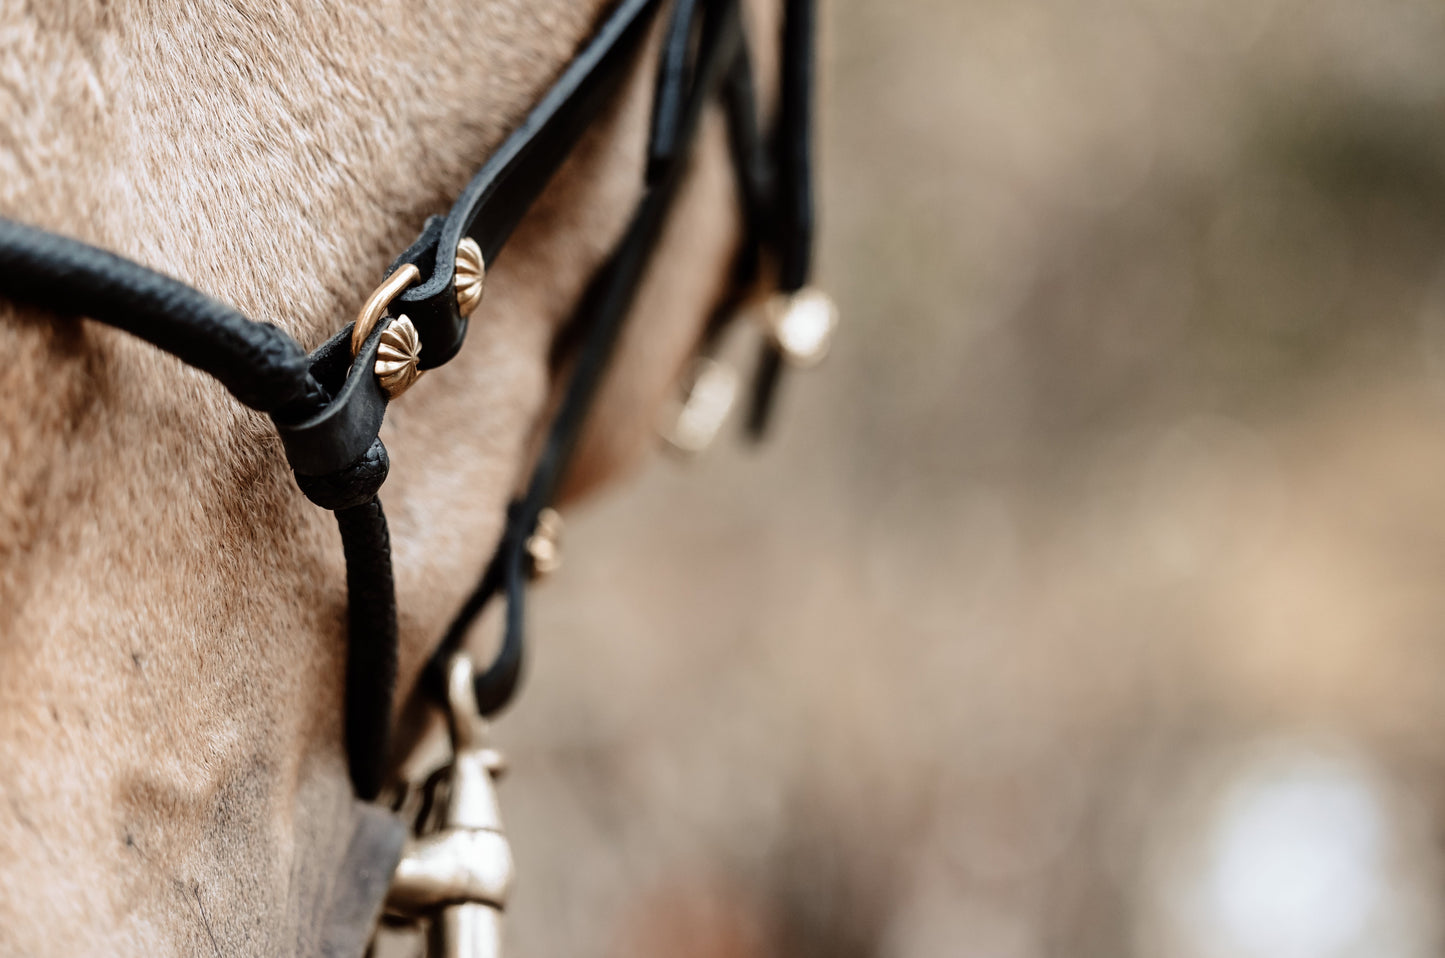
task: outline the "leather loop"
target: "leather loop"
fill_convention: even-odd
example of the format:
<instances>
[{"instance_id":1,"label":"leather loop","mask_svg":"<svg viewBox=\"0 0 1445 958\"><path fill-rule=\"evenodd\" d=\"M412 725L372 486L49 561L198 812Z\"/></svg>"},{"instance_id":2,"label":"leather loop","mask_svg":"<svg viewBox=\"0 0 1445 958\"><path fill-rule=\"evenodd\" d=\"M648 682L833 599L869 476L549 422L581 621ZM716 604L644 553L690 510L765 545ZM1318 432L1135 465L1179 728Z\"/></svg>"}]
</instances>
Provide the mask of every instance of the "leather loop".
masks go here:
<instances>
[{"instance_id":1,"label":"leather loop","mask_svg":"<svg viewBox=\"0 0 1445 958\"><path fill-rule=\"evenodd\" d=\"M386 319L375 328L353 360L350 349L350 323L311 354L310 371L316 380L333 392L334 398L312 417L294 424L277 423L277 428L293 470L300 475L325 476L340 472L367 453L380 431L388 401L387 395L378 382L374 370L381 334L390 321Z\"/></svg>"},{"instance_id":2,"label":"leather loop","mask_svg":"<svg viewBox=\"0 0 1445 958\"><path fill-rule=\"evenodd\" d=\"M313 504L331 511L338 511L363 504L377 495L389 472L389 457L382 441L378 438L373 440L368 450L357 459L341 469L328 474L315 476L293 473L299 488Z\"/></svg>"},{"instance_id":3,"label":"leather loop","mask_svg":"<svg viewBox=\"0 0 1445 958\"><path fill-rule=\"evenodd\" d=\"M484 716L492 717L509 703L520 681L525 661L525 589L528 571L525 541L536 531L538 510L529 509L527 502L519 500L509 504L503 535L481 579L454 618L422 676L422 683L427 694L435 700L446 700L446 665L454 651L462 646L471 625L499 591L503 593L506 604L502 643L490 666L475 678L475 691L479 709Z\"/></svg>"}]
</instances>

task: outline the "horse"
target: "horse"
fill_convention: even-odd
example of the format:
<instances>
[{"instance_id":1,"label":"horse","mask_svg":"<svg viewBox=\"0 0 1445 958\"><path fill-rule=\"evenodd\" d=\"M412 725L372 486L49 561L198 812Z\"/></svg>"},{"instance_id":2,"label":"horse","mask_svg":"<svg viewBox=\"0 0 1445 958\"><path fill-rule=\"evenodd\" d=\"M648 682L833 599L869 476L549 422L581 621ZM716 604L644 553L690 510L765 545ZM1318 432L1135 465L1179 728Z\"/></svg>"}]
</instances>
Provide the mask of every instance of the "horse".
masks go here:
<instances>
[{"instance_id":1,"label":"horse","mask_svg":"<svg viewBox=\"0 0 1445 958\"><path fill-rule=\"evenodd\" d=\"M354 877L345 858L367 812L352 796L341 736L347 577L332 522L298 495L276 432L207 377L136 339L93 322L0 301L0 881L0 954L317 954L333 950L323 928ZM340 328L427 216L444 208L576 53L609 7L605 0L431 0L334 5L275 0L239 6L216 0L62 0L0 7L0 214L78 238L172 275L314 347ZM458 358L424 377L392 409L381 432L394 463L386 487L398 601L398 689L413 690L436 637L486 565L566 379L552 355L573 306L623 230L640 190L658 33L656 24L620 90L531 210L487 278L486 301ZM726 289L741 231L722 114L712 110L582 440L564 494L571 501L628 472L653 448L654 427ZM745 4L764 104L776 92L778 5L762 0Z\"/></svg>"}]
</instances>

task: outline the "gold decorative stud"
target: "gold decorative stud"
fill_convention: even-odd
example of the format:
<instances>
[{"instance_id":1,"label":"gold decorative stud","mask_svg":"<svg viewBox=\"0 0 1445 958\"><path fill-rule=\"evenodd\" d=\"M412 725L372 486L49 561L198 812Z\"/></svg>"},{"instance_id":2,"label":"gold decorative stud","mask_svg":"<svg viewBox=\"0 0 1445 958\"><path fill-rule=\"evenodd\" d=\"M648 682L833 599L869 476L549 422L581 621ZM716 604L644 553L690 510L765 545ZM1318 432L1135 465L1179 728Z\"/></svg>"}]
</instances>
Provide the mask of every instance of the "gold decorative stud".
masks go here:
<instances>
[{"instance_id":1,"label":"gold decorative stud","mask_svg":"<svg viewBox=\"0 0 1445 958\"><path fill-rule=\"evenodd\" d=\"M407 390L420 376L419 359L421 348L418 332L409 318L404 315L397 318L382 331L374 369L380 384L391 399L395 399Z\"/></svg>"},{"instance_id":2,"label":"gold decorative stud","mask_svg":"<svg viewBox=\"0 0 1445 958\"><path fill-rule=\"evenodd\" d=\"M481 302L485 283L485 265L481 249L473 239L468 237L461 240L457 247L454 285L456 291L459 313L464 318L469 316Z\"/></svg>"},{"instance_id":3,"label":"gold decorative stud","mask_svg":"<svg viewBox=\"0 0 1445 958\"><path fill-rule=\"evenodd\" d=\"M813 287L806 287L795 292L775 294L766 304L763 310L763 322L772 341L790 364L804 368L814 366L826 356L838 323L838 310L833 300L821 290Z\"/></svg>"},{"instance_id":4,"label":"gold decorative stud","mask_svg":"<svg viewBox=\"0 0 1445 958\"><path fill-rule=\"evenodd\" d=\"M562 566L561 540L564 524L560 513L551 508L544 508L539 512L535 532L526 540L525 547L532 560L533 576L539 578L544 577L558 570Z\"/></svg>"},{"instance_id":5,"label":"gold decorative stud","mask_svg":"<svg viewBox=\"0 0 1445 958\"><path fill-rule=\"evenodd\" d=\"M699 356L695 360L686 380L684 395L668 421L659 431L663 439L673 450L686 456L695 456L708 448L718 435L736 401L739 388L739 376L733 368L709 357Z\"/></svg>"}]
</instances>

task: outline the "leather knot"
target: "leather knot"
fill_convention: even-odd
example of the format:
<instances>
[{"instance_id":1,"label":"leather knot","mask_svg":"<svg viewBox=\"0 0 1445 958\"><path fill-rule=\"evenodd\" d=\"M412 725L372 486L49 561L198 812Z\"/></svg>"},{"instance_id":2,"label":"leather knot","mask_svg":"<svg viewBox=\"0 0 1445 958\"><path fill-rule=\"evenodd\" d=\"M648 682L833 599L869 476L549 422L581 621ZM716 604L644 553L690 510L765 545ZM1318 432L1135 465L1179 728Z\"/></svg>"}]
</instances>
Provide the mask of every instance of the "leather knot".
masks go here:
<instances>
[{"instance_id":1,"label":"leather knot","mask_svg":"<svg viewBox=\"0 0 1445 958\"><path fill-rule=\"evenodd\" d=\"M377 437L363 455L341 469L329 474L317 476L295 473L297 484L311 502L333 512L365 504L376 496L389 473L389 458L383 442Z\"/></svg>"}]
</instances>

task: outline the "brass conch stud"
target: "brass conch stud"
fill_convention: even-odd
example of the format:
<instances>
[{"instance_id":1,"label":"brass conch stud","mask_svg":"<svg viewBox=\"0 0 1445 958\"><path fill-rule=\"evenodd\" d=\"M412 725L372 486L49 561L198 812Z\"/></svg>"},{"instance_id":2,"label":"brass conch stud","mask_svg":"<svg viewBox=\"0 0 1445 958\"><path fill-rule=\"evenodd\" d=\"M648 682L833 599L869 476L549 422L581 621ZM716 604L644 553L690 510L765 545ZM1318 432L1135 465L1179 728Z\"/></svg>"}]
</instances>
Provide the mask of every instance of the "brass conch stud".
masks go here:
<instances>
[{"instance_id":1,"label":"brass conch stud","mask_svg":"<svg viewBox=\"0 0 1445 958\"><path fill-rule=\"evenodd\" d=\"M395 399L407 390L420 376L419 357L421 346L418 332L409 318L404 315L397 318L382 331L374 369L380 384L391 399Z\"/></svg>"},{"instance_id":2,"label":"brass conch stud","mask_svg":"<svg viewBox=\"0 0 1445 958\"><path fill-rule=\"evenodd\" d=\"M792 365L804 368L814 366L826 356L838 323L838 310L831 297L816 287L806 287L795 292L776 294L766 304L763 311L764 324L771 339L786 360Z\"/></svg>"},{"instance_id":3,"label":"brass conch stud","mask_svg":"<svg viewBox=\"0 0 1445 958\"><path fill-rule=\"evenodd\" d=\"M468 237L461 240L456 250L455 284L459 313L464 318L469 316L480 303L483 295L485 282L485 264L481 249L474 239Z\"/></svg>"}]
</instances>

